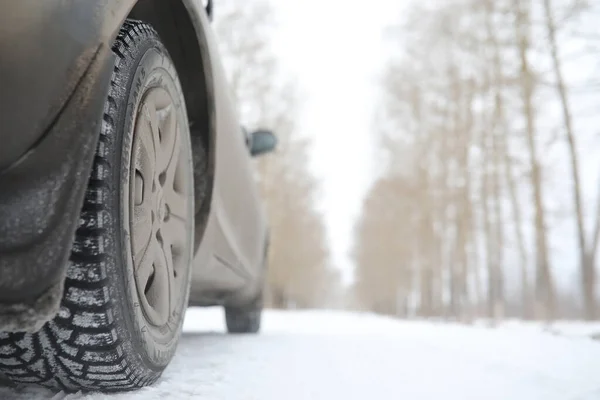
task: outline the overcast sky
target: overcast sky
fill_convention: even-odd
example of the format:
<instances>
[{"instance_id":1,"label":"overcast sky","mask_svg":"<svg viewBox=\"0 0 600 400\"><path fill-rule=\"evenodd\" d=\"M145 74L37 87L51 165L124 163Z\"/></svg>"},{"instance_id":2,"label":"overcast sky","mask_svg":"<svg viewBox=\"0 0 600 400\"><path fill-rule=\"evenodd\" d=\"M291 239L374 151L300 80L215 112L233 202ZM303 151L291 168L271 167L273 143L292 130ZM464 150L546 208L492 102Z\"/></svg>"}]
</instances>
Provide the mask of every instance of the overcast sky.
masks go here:
<instances>
[{"instance_id":1,"label":"overcast sky","mask_svg":"<svg viewBox=\"0 0 600 400\"><path fill-rule=\"evenodd\" d=\"M321 201L320 205L328 226L333 255L333 264L344 271L346 278L350 277L352 264L347 254L351 243L353 226L365 191L372 181L377 161L373 156L372 114L377 101L375 93L377 76L385 60L382 37L383 28L400 16L402 0L372 0L368 2L355 0L272 0L278 20L279 34L275 41L276 50L284 67L294 74L305 97L299 128L301 132L313 138L312 169L322 183Z\"/></svg>"},{"instance_id":2,"label":"overcast sky","mask_svg":"<svg viewBox=\"0 0 600 400\"><path fill-rule=\"evenodd\" d=\"M319 206L324 214L331 242L334 266L341 268L346 278L352 277L352 262L348 254L352 244L353 227L365 192L373 181L377 164L383 162L374 156L374 136L372 120L377 101L377 78L387 60L382 31L389 25L400 20L403 12L413 0L271 0L274 6L279 28L274 44L282 66L295 76L305 99L299 123L300 132L313 138L312 169L321 182L322 191ZM554 267L560 274L559 285L576 281L575 233L572 219L563 217L572 209L570 169L562 149L542 154L546 170L546 205L552 227L550 241L554 253ZM587 199L595 198L600 169L597 154L600 118L592 111L597 105L596 92L586 95L573 91L570 98L573 103L583 168L584 194ZM561 45L565 53L581 55L564 66L569 86L578 87L592 81L598 70L597 49L582 48L580 41L570 39ZM560 124L560 111L551 103L546 105L540 128L544 138ZM576 27L580 30L596 32L595 13Z\"/></svg>"}]
</instances>

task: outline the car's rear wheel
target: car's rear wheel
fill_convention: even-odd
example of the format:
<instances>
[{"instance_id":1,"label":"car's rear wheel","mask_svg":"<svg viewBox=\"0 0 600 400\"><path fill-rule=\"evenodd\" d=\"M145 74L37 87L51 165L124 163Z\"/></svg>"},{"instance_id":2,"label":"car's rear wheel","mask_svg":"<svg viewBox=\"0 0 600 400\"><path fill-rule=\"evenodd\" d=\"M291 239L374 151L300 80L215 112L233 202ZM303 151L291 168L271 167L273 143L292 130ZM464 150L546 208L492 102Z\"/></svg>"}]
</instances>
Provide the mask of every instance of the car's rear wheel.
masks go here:
<instances>
[{"instance_id":1,"label":"car's rear wheel","mask_svg":"<svg viewBox=\"0 0 600 400\"><path fill-rule=\"evenodd\" d=\"M225 319L228 333L235 334L254 334L259 332L261 326L262 312L263 307L262 298L257 300L256 300L245 306L241 307L225 307Z\"/></svg>"},{"instance_id":2,"label":"car's rear wheel","mask_svg":"<svg viewBox=\"0 0 600 400\"><path fill-rule=\"evenodd\" d=\"M193 168L189 128L182 91L173 63L154 30L143 23L126 21L113 47L116 61L103 116L101 132L93 167L73 246L61 307L58 315L37 333L0 333L0 373L16 383L32 383L65 390L127 390L151 384L158 378L173 356L180 333L188 299L193 241Z\"/></svg>"},{"instance_id":3,"label":"car's rear wheel","mask_svg":"<svg viewBox=\"0 0 600 400\"><path fill-rule=\"evenodd\" d=\"M255 334L259 332L261 327L262 313L264 305L264 287L266 283L266 278L268 259L268 249L266 246L264 254L262 273L259 279L260 285L258 289L258 293L249 301L244 304L228 305L225 306L225 320L228 333L233 334Z\"/></svg>"}]
</instances>

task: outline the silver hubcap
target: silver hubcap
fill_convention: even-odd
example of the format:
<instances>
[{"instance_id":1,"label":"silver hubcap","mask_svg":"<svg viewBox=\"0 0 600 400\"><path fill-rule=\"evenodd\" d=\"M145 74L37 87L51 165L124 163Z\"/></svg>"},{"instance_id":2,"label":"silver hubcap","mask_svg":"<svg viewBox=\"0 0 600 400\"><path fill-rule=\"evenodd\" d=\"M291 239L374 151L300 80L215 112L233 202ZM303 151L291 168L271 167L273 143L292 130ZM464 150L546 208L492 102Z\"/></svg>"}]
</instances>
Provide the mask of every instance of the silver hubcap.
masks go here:
<instances>
[{"instance_id":1,"label":"silver hubcap","mask_svg":"<svg viewBox=\"0 0 600 400\"><path fill-rule=\"evenodd\" d=\"M188 266L180 264L187 262L185 255L187 248L187 222L189 218L189 189L187 181L190 170L181 151L181 136L178 124L178 112L169 93L161 87L149 89L142 101L135 125L130 182L130 191L131 239L135 281L141 305L150 323L159 326L166 324L174 306L173 296L184 283L177 274Z\"/></svg>"}]
</instances>

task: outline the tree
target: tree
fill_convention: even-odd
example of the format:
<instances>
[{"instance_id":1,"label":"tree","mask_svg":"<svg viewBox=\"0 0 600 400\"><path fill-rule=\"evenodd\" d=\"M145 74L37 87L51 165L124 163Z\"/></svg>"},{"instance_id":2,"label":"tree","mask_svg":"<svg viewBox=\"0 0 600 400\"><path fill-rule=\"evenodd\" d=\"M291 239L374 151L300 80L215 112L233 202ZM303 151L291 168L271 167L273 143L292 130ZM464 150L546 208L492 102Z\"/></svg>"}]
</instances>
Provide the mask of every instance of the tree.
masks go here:
<instances>
[{"instance_id":1,"label":"tree","mask_svg":"<svg viewBox=\"0 0 600 400\"><path fill-rule=\"evenodd\" d=\"M522 316L527 318L532 316L529 284L528 257L523 230L522 208L518 199L518 191L514 171L513 160L509 151L509 125L507 120L506 89L507 75L505 71L506 67L502 60L503 52L500 43L502 39L499 34L501 27L494 23L494 17L498 10L497 2L487 0L484 5L485 9L486 40L485 45L490 48L492 69L491 86L493 101L493 116L494 126L499 129L494 133L495 155L499 158L495 159L498 169L502 168L503 176L509 198L509 203L513 220L514 237L516 241L520 276L520 281Z\"/></svg>"},{"instance_id":2,"label":"tree","mask_svg":"<svg viewBox=\"0 0 600 400\"><path fill-rule=\"evenodd\" d=\"M389 166L368 195L356 233L357 291L362 293L362 299L372 305L374 295L384 296L385 310L396 310L388 289L370 295L375 277L391 288L404 288L406 283L385 281L381 276L408 279L408 297L422 316L440 316L465 319L480 315L500 320L505 314L549 320L558 316L574 316L578 306L575 300L582 293L584 315L589 319L598 317L595 290L598 243L600 239L600 192L595 188L593 202L587 189L590 160L584 160L583 131L593 123L576 123L582 115L577 98L584 88L575 89L566 47L572 48L574 39L584 48L600 43L593 33L599 7L583 0L458 0L451 2L439 1L411 6L405 21L389 31L396 52L390 55L381 80L381 114L375 127L381 134L381 148L388 154ZM563 255L566 247L578 262L581 279L575 288L565 283ZM556 225L574 221L576 243ZM377 249L383 238L395 248L383 257ZM590 105L590 95L598 85L586 85L583 104ZM393 219L378 217L377 212L396 208ZM562 193L568 194L569 210L565 214Z\"/></svg>"},{"instance_id":3,"label":"tree","mask_svg":"<svg viewBox=\"0 0 600 400\"><path fill-rule=\"evenodd\" d=\"M547 237L548 230L543 202L544 196L543 192L542 171L539 159L539 151L536 136L535 117L535 108L533 103L534 87L534 75L531 70L529 55L531 48L531 41L530 37L531 25L530 11L532 3L529 1L513 0L514 23L520 69L519 77L523 112L526 120L526 135L530 161L531 175L531 182L535 212L534 221L536 268L535 305L537 315L545 319L551 319L555 311L555 298L553 280L551 274Z\"/></svg>"},{"instance_id":4,"label":"tree","mask_svg":"<svg viewBox=\"0 0 600 400\"><path fill-rule=\"evenodd\" d=\"M559 44L557 38L557 25L551 0L543 0L543 7L552 63L552 69L555 76L557 90L561 105L564 127L571 167L571 176L573 184L572 190L574 207L574 217L576 225L581 273L581 280L584 304L584 317L591 320L596 318L596 310L597 306L595 292L596 275L595 266L598 239L597 235L600 230L600 216L596 215L594 219L595 221L594 236L588 241L586 237L584 218L584 206L582 196L582 189L577 142L573 124L573 118L568 93L568 89L566 85L562 65L559 54ZM580 2L576 0L574 10Z\"/></svg>"},{"instance_id":5,"label":"tree","mask_svg":"<svg viewBox=\"0 0 600 400\"><path fill-rule=\"evenodd\" d=\"M355 276L356 280L355 291L358 298L367 309L378 313L406 317L410 312L409 307L413 286L413 245L412 237L415 222L408 217L405 211L412 209L410 193L407 183L399 176L383 178L375 182L365 198L361 215L356 227L355 236L355 245L353 253L356 264Z\"/></svg>"}]
</instances>

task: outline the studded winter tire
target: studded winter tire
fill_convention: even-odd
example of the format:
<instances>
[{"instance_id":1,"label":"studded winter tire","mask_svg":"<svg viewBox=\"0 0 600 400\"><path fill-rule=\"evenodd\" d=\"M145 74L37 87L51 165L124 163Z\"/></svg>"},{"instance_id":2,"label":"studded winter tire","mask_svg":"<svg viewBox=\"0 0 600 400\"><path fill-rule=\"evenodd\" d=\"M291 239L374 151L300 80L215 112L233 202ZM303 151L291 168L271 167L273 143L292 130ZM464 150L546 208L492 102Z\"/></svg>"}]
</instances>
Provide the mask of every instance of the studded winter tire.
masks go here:
<instances>
[{"instance_id":1,"label":"studded winter tire","mask_svg":"<svg viewBox=\"0 0 600 400\"><path fill-rule=\"evenodd\" d=\"M189 129L183 95L175 69L165 48L151 27L135 21L126 21L112 49L117 57L105 106L99 142L73 246L60 310L57 316L36 333L0 333L0 374L13 382L33 384L70 391L84 390L117 391L138 388L155 382L172 358L178 341L188 300L193 237L193 172Z\"/></svg>"}]
</instances>

